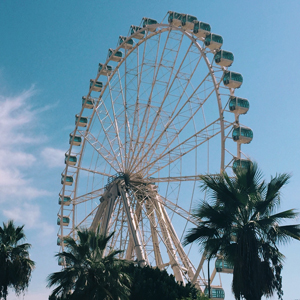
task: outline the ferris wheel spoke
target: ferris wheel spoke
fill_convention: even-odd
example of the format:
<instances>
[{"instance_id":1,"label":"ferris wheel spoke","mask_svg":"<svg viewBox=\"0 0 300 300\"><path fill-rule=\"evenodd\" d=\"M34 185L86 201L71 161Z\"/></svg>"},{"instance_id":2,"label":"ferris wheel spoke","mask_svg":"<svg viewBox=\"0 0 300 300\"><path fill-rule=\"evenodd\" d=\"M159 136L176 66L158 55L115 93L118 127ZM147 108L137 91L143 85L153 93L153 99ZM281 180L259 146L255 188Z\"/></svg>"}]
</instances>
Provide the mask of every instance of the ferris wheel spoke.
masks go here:
<instances>
[{"instance_id":1,"label":"ferris wheel spoke","mask_svg":"<svg viewBox=\"0 0 300 300\"><path fill-rule=\"evenodd\" d=\"M100 105L96 111L96 115L99 122L105 135L105 137L111 151L114 155L114 161L116 161L118 165L119 169L121 169L121 167L120 163L117 158L119 157L116 154L112 144L113 140L112 141L111 137L117 138L115 137L116 133L116 128L114 127L114 123L111 118L109 113L103 100L101 98L101 107L103 107L105 111L102 118L101 117L99 110L100 110ZM94 143L100 143L89 131L86 135L91 135ZM104 126L104 122L106 122L106 124L108 119L108 125L107 127ZM106 153L107 151L110 157L111 155L110 151L106 150ZM111 128L112 129L114 130L112 132ZM97 151L100 155L99 151Z\"/></svg>"},{"instance_id":2,"label":"ferris wheel spoke","mask_svg":"<svg viewBox=\"0 0 300 300\"><path fill-rule=\"evenodd\" d=\"M201 181L200 175L193 175L191 176L177 176L163 177L159 177L157 178L153 177L149 178L149 182L150 181L154 183L169 182L180 182L193 181L191 182L197 181Z\"/></svg>"},{"instance_id":3,"label":"ferris wheel spoke","mask_svg":"<svg viewBox=\"0 0 300 300\"><path fill-rule=\"evenodd\" d=\"M182 34L178 41L177 37L176 39L178 42L178 46L174 49L170 44L174 38L172 35L172 31L169 31L162 53L161 57L155 77L152 81L152 86L149 98L149 102L147 118L145 122L144 134L143 141L139 148L139 150L136 155L136 157L139 157L140 152L143 157L143 153L147 147L152 142L148 138L152 128L160 114L161 107L163 106L170 84L173 74L178 55L180 51L183 39L183 35ZM150 105L156 98L160 98L160 94L164 93L163 94L160 107L158 111L155 110L153 113L154 117L151 121L151 124L149 130L148 129L150 113ZM158 92L153 99L154 88L157 88L157 84L162 92ZM175 74L173 81L174 81L176 76L178 73ZM192 42L190 46L191 48ZM187 52L188 53L190 47Z\"/></svg>"},{"instance_id":4,"label":"ferris wheel spoke","mask_svg":"<svg viewBox=\"0 0 300 300\"><path fill-rule=\"evenodd\" d=\"M188 211L184 209L176 203L175 203L163 196L159 195L159 197L158 201L165 207L169 209L173 212L177 214L179 216L183 218L190 223L197 226L197 222L191 217L191 213Z\"/></svg>"},{"instance_id":5,"label":"ferris wheel spoke","mask_svg":"<svg viewBox=\"0 0 300 300\"><path fill-rule=\"evenodd\" d=\"M78 167L76 166L72 166L72 168L82 171L84 171L90 173L101 175L107 177L107 178L111 176L111 174L106 173L97 171L95 170L90 169L79 166Z\"/></svg>"},{"instance_id":6,"label":"ferris wheel spoke","mask_svg":"<svg viewBox=\"0 0 300 300\"><path fill-rule=\"evenodd\" d=\"M164 105L167 98L171 92L171 88L173 87L174 83L178 81L180 82L181 70L184 63L190 52L191 48L193 45L193 43L191 43L187 51L178 68L176 73L173 78L173 79L170 85L169 81L165 93L158 111L155 116L151 126L147 134L146 139L150 133L151 129L152 131L152 135L149 141L149 145L153 145L154 143L152 142L156 131L159 119L160 116ZM182 97L190 82L201 60L202 56L202 53L198 58L188 79L182 93L181 94L178 98L177 104L181 101ZM173 68L174 68L177 58L179 51L178 51L175 58ZM172 114L171 112L170 118L171 118L175 111L177 107L176 105L175 107ZM150 152L148 151L141 156L144 157ZM171 75L170 78L171 80Z\"/></svg>"},{"instance_id":7,"label":"ferris wheel spoke","mask_svg":"<svg viewBox=\"0 0 300 300\"><path fill-rule=\"evenodd\" d=\"M73 205L76 205L99 198L104 194L104 188L100 188L102 189L94 190L91 192L78 196L77 196L73 199L72 200Z\"/></svg>"},{"instance_id":8,"label":"ferris wheel spoke","mask_svg":"<svg viewBox=\"0 0 300 300\"><path fill-rule=\"evenodd\" d=\"M135 145L132 152L132 157L130 161L129 162L129 167L136 156L136 154L135 154L140 143L140 137L145 123L146 117L149 112L149 110L148 106L151 105L151 98L153 89L153 85L152 85L150 93L148 97L147 105L145 109L141 122L141 124L138 119L138 126L137 135L135 139ZM161 59L157 68L157 63L159 51L159 45L161 34L159 34L157 43L158 45L156 51L154 62L153 71L152 84L156 79L156 77L158 73L157 69L161 68L160 67ZM146 43L144 46L144 50L141 64L143 67L146 63L146 56L147 58L147 64L149 64L148 60L149 60L150 55L146 55ZM141 89L139 86L138 91L138 95L137 96L139 100L140 101L142 94L140 93ZM141 71L140 76L139 85L143 82L143 74ZM132 131L132 134L134 134L134 127ZM168 40L170 32L168 34L167 40ZM153 63L152 60L151 63Z\"/></svg>"},{"instance_id":9,"label":"ferris wheel spoke","mask_svg":"<svg viewBox=\"0 0 300 300\"><path fill-rule=\"evenodd\" d=\"M185 155L217 135L221 132L220 120L218 119L196 133L181 143L180 143L162 155L157 158L144 168L140 172L148 170L150 176L156 173L167 166L181 157ZM150 171L151 167L155 169L155 171ZM155 165L159 160L159 164ZM207 133L207 128L209 133Z\"/></svg>"},{"instance_id":10,"label":"ferris wheel spoke","mask_svg":"<svg viewBox=\"0 0 300 300\"><path fill-rule=\"evenodd\" d=\"M120 129L118 125L119 122L118 121L122 122L123 121L118 119L121 118L122 115L120 113L117 117L116 114L115 109L118 108L117 101L119 97L119 95L113 99L112 91L112 87L109 80L109 91L111 102L113 116L114 130L117 137L118 145L120 152L121 163L124 170L124 163L123 158L125 154L125 150L121 141L120 134ZM120 79L119 68L117 71L118 78L119 80L120 90L119 94L121 94L122 98L122 107L124 110L124 98L121 80ZM122 151L123 149L123 153Z\"/></svg>"},{"instance_id":11,"label":"ferris wheel spoke","mask_svg":"<svg viewBox=\"0 0 300 300\"><path fill-rule=\"evenodd\" d=\"M199 100L195 101L195 106L193 112L189 109L186 110L186 117L183 113L183 118L184 124L176 124L176 122L182 114L187 105L190 103L197 90L201 87L210 74L209 72L198 86L179 109L178 109L177 104L174 108L171 114L171 120L167 123L162 131L155 141L148 149L144 156L136 163L137 167L141 161L152 151L152 153L147 161L151 161L156 152L158 147L161 146L161 141L166 134L171 135L171 140L170 142L166 144L164 148L159 155L161 155L173 142L180 134L184 129L187 124L191 121L198 111L202 108L205 103L209 98L213 92L213 89L206 98L205 97L201 102L199 98ZM170 129L172 125L177 125L181 129L177 130L175 129ZM180 97L180 100L183 95L185 91L185 89ZM174 134L171 134L172 130ZM177 109L179 110L176 112Z\"/></svg>"},{"instance_id":12,"label":"ferris wheel spoke","mask_svg":"<svg viewBox=\"0 0 300 300\"><path fill-rule=\"evenodd\" d=\"M116 158L116 156L113 156L109 150L107 150L105 146L97 139L93 136L91 132L87 132L84 136L85 138L93 149L99 153L99 154L111 167L113 169L117 172L118 172L118 167L120 167L119 163ZM113 163L117 163L117 165L115 164Z\"/></svg>"}]
</instances>

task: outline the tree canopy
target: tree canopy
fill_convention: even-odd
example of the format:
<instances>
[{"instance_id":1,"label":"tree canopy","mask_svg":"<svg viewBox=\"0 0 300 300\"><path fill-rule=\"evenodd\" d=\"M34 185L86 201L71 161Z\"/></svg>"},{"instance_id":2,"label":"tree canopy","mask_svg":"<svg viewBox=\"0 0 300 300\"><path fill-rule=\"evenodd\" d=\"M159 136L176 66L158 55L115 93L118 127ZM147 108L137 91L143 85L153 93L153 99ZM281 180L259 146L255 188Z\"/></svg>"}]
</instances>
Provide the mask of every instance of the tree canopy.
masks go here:
<instances>
[{"instance_id":1,"label":"tree canopy","mask_svg":"<svg viewBox=\"0 0 300 300\"><path fill-rule=\"evenodd\" d=\"M48 287L57 286L53 291L49 299L56 299L65 298L72 300L79 300L86 299L95 300L102 299L125 300L129 299L131 279L123 268L129 264L126 261L115 258L121 251L107 249L107 244L113 233L106 237L101 235L99 229L95 232L86 229L77 231L78 239L77 241L71 238L66 238L67 246L65 251L56 255L59 258L65 260L65 267L59 272L53 273L48 276Z\"/></svg>"},{"instance_id":2,"label":"tree canopy","mask_svg":"<svg viewBox=\"0 0 300 300\"><path fill-rule=\"evenodd\" d=\"M293 239L300 240L300 225L280 225L288 219L294 219L299 214L293 209L275 213L281 201L280 192L281 188L287 183L290 177L287 173L273 176L268 184L262 178L262 174L258 169L256 164L250 164L248 168L237 168L235 177L231 177L226 173L215 176L200 176L203 181L202 189L209 192L209 201L204 201L195 209L194 218L199 225L195 228L191 229L185 238L185 245L196 241L204 252L210 257L220 256L234 266L233 275L232 289L236 299L259 300L263 295L271 296L276 289L279 299L282 299L281 272L284 257L277 247L281 244Z\"/></svg>"},{"instance_id":3,"label":"tree canopy","mask_svg":"<svg viewBox=\"0 0 300 300\"><path fill-rule=\"evenodd\" d=\"M31 245L28 243L21 243L26 237L23 230L24 225L22 226L15 227L14 222L11 220L5 224L4 222L2 228L0 225L0 295L0 299L7 299L8 291L9 287L13 288L16 294L18 295L26 290L28 287L31 277L32 270L34 269L35 263L30 259L28 250L30 249Z\"/></svg>"}]
</instances>

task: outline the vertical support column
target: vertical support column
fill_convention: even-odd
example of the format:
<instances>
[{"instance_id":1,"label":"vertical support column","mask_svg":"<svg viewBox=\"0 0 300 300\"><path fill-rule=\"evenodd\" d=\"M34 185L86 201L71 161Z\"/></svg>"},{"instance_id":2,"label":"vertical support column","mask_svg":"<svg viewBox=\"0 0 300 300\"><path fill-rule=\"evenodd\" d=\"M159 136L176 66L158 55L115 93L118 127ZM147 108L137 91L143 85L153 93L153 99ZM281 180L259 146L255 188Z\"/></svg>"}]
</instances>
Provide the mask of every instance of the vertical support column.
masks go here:
<instances>
[{"instance_id":1,"label":"vertical support column","mask_svg":"<svg viewBox=\"0 0 300 300\"><path fill-rule=\"evenodd\" d=\"M133 214L130 208L130 203L128 197L123 188L119 183L118 185L118 189L121 195L127 219L129 229L131 237L132 238L137 257L139 265L142 267L146 264L142 247L140 240L137 234L137 224L135 224L135 222Z\"/></svg>"},{"instance_id":2,"label":"vertical support column","mask_svg":"<svg viewBox=\"0 0 300 300\"><path fill-rule=\"evenodd\" d=\"M194 276L194 277L191 282L193 284L195 284L202 268L206 257L206 253L203 253L201 260Z\"/></svg>"},{"instance_id":3,"label":"vertical support column","mask_svg":"<svg viewBox=\"0 0 300 300\"><path fill-rule=\"evenodd\" d=\"M132 255L134 246L133 240L130 234L129 236L129 240L127 249L126 254L126 260L130 260L132 259ZM136 210L137 221L139 222L142 208L139 204Z\"/></svg>"},{"instance_id":4,"label":"vertical support column","mask_svg":"<svg viewBox=\"0 0 300 300\"><path fill-rule=\"evenodd\" d=\"M162 206L162 210L168 226L170 231L173 242L178 253L184 266L187 270L187 273L190 280L191 280L194 278L195 274L191 263L187 255L186 255L184 250L178 237L166 211L164 207L165 206ZM159 197L159 195L156 196Z\"/></svg>"},{"instance_id":5,"label":"vertical support column","mask_svg":"<svg viewBox=\"0 0 300 300\"><path fill-rule=\"evenodd\" d=\"M180 282L184 282L183 274L182 273L179 267L179 264L176 256L176 252L173 246L171 237L169 231L169 229L162 210L160 202L156 198L154 204L154 205L156 209L156 212L163 237L164 241L170 261L171 266L173 270L176 280Z\"/></svg>"},{"instance_id":6,"label":"vertical support column","mask_svg":"<svg viewBox=\"0 0 300 300\"><path fill-rule=\"evenodd\" d=\"M107 192L103 195L104 201L108 202L107 203L106 208L104 215L103 221L101 225L100 233L103 235L106 235L108 230L109 223L111 218L115 202L116 199L118 195L118 189L116 184L113 184Z\"/></svg>"},{"instance_id":7,"label":"vertical support column","mask_svg":"<svg viewBox=\"0 0 300 300\"><path fill-rule=\"evenodd\" d=\"M107 201L102 201L99 205L95 216L90 227L90 231L91 230L95 232L99 224L104 211L107 205Z\"/></svg>"},{"instance_id":8,"label":"vertical support column","mask_svg":"<svg viewBox=\"0 0 300 300\"><path fill-rule=\"evenodd\" d=\"M149 218L151 230L151 234L152 238L153 246L155 257L156 264L158 268L162 270L163 268L163 263L160 251L158 238L157 231L157 224L155 219L153 203L152 205L151 201L147 200L145 204L146 209L148 218Z\"/></svg>"}]
</instances>

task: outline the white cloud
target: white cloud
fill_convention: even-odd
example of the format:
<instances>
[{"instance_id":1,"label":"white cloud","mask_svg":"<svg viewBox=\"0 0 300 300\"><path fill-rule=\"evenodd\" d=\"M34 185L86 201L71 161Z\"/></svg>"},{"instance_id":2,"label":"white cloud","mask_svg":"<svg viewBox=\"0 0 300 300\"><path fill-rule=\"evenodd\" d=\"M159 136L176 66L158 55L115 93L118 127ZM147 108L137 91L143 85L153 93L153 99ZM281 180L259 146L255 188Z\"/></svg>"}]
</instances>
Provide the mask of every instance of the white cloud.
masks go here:
<instances>
[{"instance_id":1,"label":"white cloud","mask_svg":"<svg viewBox=\"0 0 300 300\"><path fill-rule=\"evenodd\" d=\"M1 191L0 198L0 203L9 201L10 196L15 198L29 199L48 194L48 192L37 187L32 180L28 177L28 173L33 167L37 160L34 153L30 153L28 149L33 144L38 145L45 141L45 137L36 133L37 122L39 110L32 107L29 100L34 96L36 92L33 85L29 90L23 92L15 96L6 96L0 95L0 118L1 138L0 163L0 187Z\"/></svg>"},{"instance_id":2,"label":"white cloud","mask_svg":"<svg viewBox=\"0 0 300 300\"><path fill-rule=\"evenodd\" d=\"M64 164L65 151L58 149L47 147L41 153L41 155L48 167L52 168L53 167L59 167L63 168Z\"/></svg>"},{"instance_id":3,"label":"white cloud","mask_svg":"<svg viewBox=\"0 0 300 300\"><path fill-rule=\"evenodd\" d=\"M34 230L38 230L38 239L42 242L47 243L49 237L53 236L55 231L55 227L42 220L42 215L39 206L37 205L27 203L23 203L10 209L4 209L2 212L4 216L8 219L13 219L14 221L23 225L24 224L27 230L33 229Z\"/></svg>"}]
</instances>

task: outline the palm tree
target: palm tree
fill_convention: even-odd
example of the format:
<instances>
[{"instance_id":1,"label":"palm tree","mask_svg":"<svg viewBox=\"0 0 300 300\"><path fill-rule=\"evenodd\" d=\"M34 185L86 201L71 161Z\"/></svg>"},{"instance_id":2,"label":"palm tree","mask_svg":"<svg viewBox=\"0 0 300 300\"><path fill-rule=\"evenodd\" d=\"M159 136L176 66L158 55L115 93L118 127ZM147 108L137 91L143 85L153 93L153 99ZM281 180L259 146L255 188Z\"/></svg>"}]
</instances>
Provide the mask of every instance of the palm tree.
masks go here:
<instances>
[{"instance_id":1,"label":"palm tree","mask_svg":"<svg viewBox=\"0 0 300 300\"><path fill-rule=\"evenodd\" d=\"M3 227L0 226L0 299L6 300L8 293L8 288L12 287L17 295L25 291L28 287L31 277L32 270L34 269L35 264L31 259L30 261L28 250L30 249L31 245L27 243L21 244L21 241L25 239L25 235L23 229L24 225L16 227L11 219L7 224L3 223Z\"/></svg>"},{"instance_id":2,"label":"palm tree","mask_svg":"<svg viewBox=\"0 0 300 300\"><path fill-rule=\"evenodd\" d=\"M287 219L293 219L299 214L293 209L278 213L274 213L280 202L280 190L288 181L290 177L288 174L281 174L271 177L271 181L267 183L262 179L262 175L255 164L251 164L247 169L239 168L236 172L236 176L231 178L225 173L215 176L200 176L203 181L202 187L204 191L208 191L210 196L209 201L203 201L195 211L194 217L198 224L196 228L191 229L185 238L185 245L196 241L207 254L208 258L222 255L224 259L234 266L232 288L236 299L259 300L263 295L271 296L276 289L278 296L282 300L281 279L281 270L284 256L278 249L278 245L288 242L292 238L300 240L300 225L279 225Z\"/></svg>"},{"instance_id":3,"label":"palm tree","mask_svg":"<svg viewBox=\"0 0 300 300\"><path fill-rule=\"evenodd\" d=\"M116 258L117 255L123 251L112 250L105 256L105 250L107 250L107 244L114 233L106 237L101 235L99 227L95 232L86 229L77 231L78 238L78 242L71 238L66 238L67 247L67 251L55 255L66 262L63 270L53 273L48 276L48 287L57 286L53 291L50 297L54 297L72 299L88 299L92 300L105 299L118 299L125 300L129 299L131 279L129 275L124 271L124 267L128 265L128 262Z\"/></svg>"}]
</instances>

